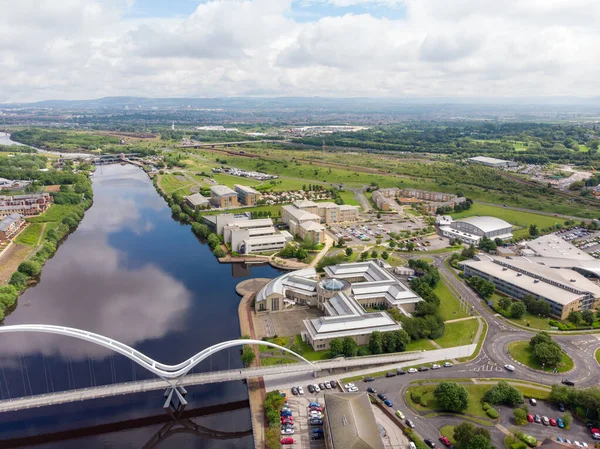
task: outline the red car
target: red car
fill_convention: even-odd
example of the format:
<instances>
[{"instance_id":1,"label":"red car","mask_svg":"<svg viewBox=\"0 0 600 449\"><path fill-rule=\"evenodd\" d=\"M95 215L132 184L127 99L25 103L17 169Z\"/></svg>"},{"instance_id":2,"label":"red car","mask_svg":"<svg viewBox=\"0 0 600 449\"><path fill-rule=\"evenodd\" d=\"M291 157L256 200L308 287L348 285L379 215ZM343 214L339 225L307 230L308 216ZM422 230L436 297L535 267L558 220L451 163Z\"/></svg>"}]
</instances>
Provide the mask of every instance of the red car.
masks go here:
<instances>
[{"instance_id":1,"label":"red car","mask_svg":"<svg viewBox=\"0 0 600 449\"><path fill-rule=\"evenodd\" d=\"M294 424L294 420L293 416L282 416L281 419L282 424L290 423L288 424Z\"/></svg>"},{"instance_id":2,"label":"red car","mask_svg":"<svg viewBox=\"0 0 600 449\"><path fill-rule=\"evenodd\" d=\"M281 439L281 444L286 445L290 444L294 444L294 439L290 437L286 437Z\"/></svg>"},{"instance_id":3,"label":"red car","mask_svg":"<svg viewBox=\"0 0 600 449\"><path fill-rule=\"evenodd\" d=\"M594 427L590 429L590 431L592 435L595 434L600 434L600 429Z\"/></svg>"},{"instance_id":4,"label":"red car","mask_svg":"<svg viewBox=\"0 0 600 449\"><path fill-rule=\"evenodd\" d=\"M528 414L527 417L527 421L530 422L534 422L534 417L530 414Z\"/></svg>"},{"instance_id":5,"label":"red car","mask_svg":"<svg viewBox=\"0 0 600 449\"><path fill-rule=\"evenodd\" d=\"M555 427L557 426L557 422L554 418L550 418L549 421L551 426Z\"/></svg>"},{"instance_id":6,"label":"red car","mask_svg":"<svg viewBox=\"0 0 600 449\"><path fill-rule=\"evenodd\" d=\"M451 444L450 440L446 437L445 436L441 436L439 439L445 446L449 447Z\"/></svg>"},{"instance_id":7,"label":"red car","mask_svg":"<svg viewBox=\"0 0 600 449\"><path fill-rule=\"evenodd\" d=\"M310 412L311 411L315 411L322 412L322 407L321 407L311 406L313 407L309 407Z\"/></svg>"}]
</instances>

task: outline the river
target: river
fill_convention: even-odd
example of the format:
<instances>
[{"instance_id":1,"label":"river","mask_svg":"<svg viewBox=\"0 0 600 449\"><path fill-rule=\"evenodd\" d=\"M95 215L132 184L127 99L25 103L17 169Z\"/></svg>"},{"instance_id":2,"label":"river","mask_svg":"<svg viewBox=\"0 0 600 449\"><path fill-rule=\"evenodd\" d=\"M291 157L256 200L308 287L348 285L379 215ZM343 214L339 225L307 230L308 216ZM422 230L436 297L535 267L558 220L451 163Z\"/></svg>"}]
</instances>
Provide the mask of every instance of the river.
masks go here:
<instances>
[{"instance_id":1,"label":"river","mask_svg":"<svg viewBox=\"0 0 600 449\"><path fill-rule=\"evenodd\" d=\"M244 267L219 264L206 245L199 242L188 226L175 222L166 203L156 192L146 174L132 166L110 165L100 167L93 176L94 202L75 232L69 236L43 268L40 282L22 295L14 312L5 319L5 325L42 323L76 327L111 337L129 345L157 360L171 364L181 362L209 345L240 337L237 309L239 300L234 285L251 275ZM2 398L15 397L147 378L152 376L126 358L89 343L61 336L25 333L3 335L0 351L0 394ZM0 439L39 434L162 414L163 391L2 414L0 421ZM159 430L159 425L35 446L39 448L141 448ZM188 388L189 409L247 399L247 390L243 381ZM251 436L230 440L215 440L190 434L176 434L160 447L195 448L251 448L254 444ZM193 420L205 427L232 432L250 429L250 411L246 409ZM217 354L196 368L194 372L241 367L239 349L233 348ZM253 266L251 277L274 277L278 272L269 266Z\"/></svg>"}]
</instances>

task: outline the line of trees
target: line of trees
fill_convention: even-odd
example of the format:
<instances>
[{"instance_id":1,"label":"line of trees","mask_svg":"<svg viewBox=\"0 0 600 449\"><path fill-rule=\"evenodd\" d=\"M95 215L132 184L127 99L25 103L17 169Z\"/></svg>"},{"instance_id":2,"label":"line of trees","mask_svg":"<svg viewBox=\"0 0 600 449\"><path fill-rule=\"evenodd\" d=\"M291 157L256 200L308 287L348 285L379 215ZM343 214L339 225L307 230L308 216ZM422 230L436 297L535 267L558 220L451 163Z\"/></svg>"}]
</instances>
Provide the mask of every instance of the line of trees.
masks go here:
<instances>
[{"instance_id":1,"label":"line of trees","mask_svg":"<svg viewBox=\"0 0 600 449\"><path fill-rule=\"evenodd\" d=\"M495 291L495 286L493 282L484 279L479 276L472 276L467 279L467 282L482 298L487 299L493 295Z\"/></svg>"},{"instance_id":2,"label":"line of trees","mask_svg":"<svg viewBox=\"0 0 600 449\"><path fill-rule=\"evenodd\" d=\"M372 355L373 354L392 353L405 351L407 346L410 342L410 337L406 331L402 330L398 330L393 332L388 332L382 333L378 331L372 332L369 339L369 349Z\"/></svg>"},{"instance_id":3,"label":"line of trees","mask_svg":"<svg viewBox=\"0 0 600 449\"><path fill-rule=\"evenodd\" d=\"M576 416L585 421L590 422L596 425L600 424L600 388L596 387L581 389L556 384L552 386L549 400L557 404L562 404L574 412Z\"/></svg>"}]
</instances>

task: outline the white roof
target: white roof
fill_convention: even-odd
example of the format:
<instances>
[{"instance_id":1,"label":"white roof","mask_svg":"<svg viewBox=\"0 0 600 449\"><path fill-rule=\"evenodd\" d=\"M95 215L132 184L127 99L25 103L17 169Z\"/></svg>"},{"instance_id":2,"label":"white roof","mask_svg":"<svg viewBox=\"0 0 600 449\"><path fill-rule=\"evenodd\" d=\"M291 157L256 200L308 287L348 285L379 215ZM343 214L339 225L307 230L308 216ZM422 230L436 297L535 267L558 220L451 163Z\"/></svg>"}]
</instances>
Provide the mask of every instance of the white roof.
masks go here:
<instances>
[{"instance_id":1,"label":"white roof","mask_svg":"<svg viewBox=\"0 0 600 449\"><path fill-rule=\"evenodd\" d=\"M309 200L300 200L293 203L293 204L296 208L309 207L313 207L317 206L317 203L314 202Z\"/></svg>"},{"instance_id":2,"label":"white roof","mask_svg":"<svg viewBox=\"0 0 600 449\"><path fill-rule=\"evenodd\" d=\"M502 229L508 228L512 228L511 224L501 219L495 217L485 216L474 216L452 222L455 223L462 222L470 224L480 229L484 232L490 232Z\"/></svg>"},{"instance_id":3,"label":"white roof","mask_svg":"<svg viewBox=\"0 0 600 449\"><path fill-rule=\"evenodd\" d=\"M558 258L585 260L595 260L593 257L577 247L561 238L553 234L542 236L526 243L527 247L535 252L539 256L543 257Z\"/></svg>"},{"instance_id":4,"label":"white roof","mask_svg":"<svg viewBox=\"0 0 600 449\"><path fill-rule=\"evenodd\" d=\"M227 226L234 226L240 228L257 228L273 226L273 222L271 218L263 218L261 219L242 219L230 222L227 223Z\"/></svg>"},{"instance_id":5,"label":"white roof","mask_svg":"<svg viewBox=\"0 0 600 449\"><path fill-rule=\"evenodd\" d=\"M471 161L480 162L484 163L501 164L505 164L509 162L511 162L510 161L499 159L491 157L482 156L478 156L476 157L472 157L468 159Z\"/></svg>"},{"instance_id":6,"label":"white roof","mask_svg":"<svg viewBox=\"0 0 600 449\"><path fill-rule=\"evenodd\" d=\"M304 222L299 225L305 230L308 231L321 231L325 229L325 227L319 223L318 223L310 221L308 222Z\"/></svg>"},{"instance_id":7,"label":"white roof","mask_svg":"<svg viewBox=\"0 0 600 449\"><path fill-rule=\"evenodd\" d=\"M255 194L259 194L261 193L249 186L242 185L236 184L234 186L236 190L241 190L247 193Z\"/></svg>"},{"instance_id":8,"label":"white roof","mask_svg":"<svg viewBox=\"0 0 600 449\"><path fill-rule=\"evenodd\" d=\"M289 205L284 205L286 206L282 206L282 209L288 212L292 217L298 221L313 220L319 222L321 218L317 215L307 211L300 209L294 207Z\"/></svg>"},{"instance_id":9,"label":"white roof","mask_svg":"<svg viewBox=\"0 0 600 449\"><path fill-rule=\"evenodd\" d=\"M235 191L228 187L223 185L215 185L217 186L212 186L210 189L211 192L218 196L231 195L236 195L237 197L237 193Z\"/></svg>"},{"instance_id":10,"label":"white roof","mask_svg":"<svg viewBox=\"0 0 600 449\"><path fill-rule=\"evenodd\" d=\"M285 296L285 290L290 287L292 288L296 286L298 279L304 279L300 282L304 285L312 285L311 290L316 292L316 280L317 274L313 267L286 273L272 280L264 287L259 292L256 297L256 303L264 300L271 295L275 293Z\"/></svg>"},{"instance_id":11,"label":"white roof","mask_svg":"<svg viewBox=\"0 0 600 449\"><path fill-rule=\"evenodd\" d=\"M203 205L208 203L209 199L198 193L196 193L189 196L185 196L184 198L186 199L194 205Z\"/></svg>"},{"instance_id":12,"label":"white roof","mask_svg":"<svg viewBox=\"0 0 600 449\"><path fill-rule=\"evenodd\" d=\"M256 236L251 236L243 241L249 245L255 245L273 243L284 243L287 241L284 235L278 234L272 234L274 235Z\"/></svg>"}]
</instances>

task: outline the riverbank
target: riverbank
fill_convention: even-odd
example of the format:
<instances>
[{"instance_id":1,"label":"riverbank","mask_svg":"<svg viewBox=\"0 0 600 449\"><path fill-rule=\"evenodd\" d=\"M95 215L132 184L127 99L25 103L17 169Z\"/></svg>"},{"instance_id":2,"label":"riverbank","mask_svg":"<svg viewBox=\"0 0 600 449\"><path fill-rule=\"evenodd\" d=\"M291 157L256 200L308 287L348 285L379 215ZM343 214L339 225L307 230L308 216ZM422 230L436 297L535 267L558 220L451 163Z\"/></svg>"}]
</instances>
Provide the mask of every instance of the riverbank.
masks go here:
<instances>
[{"instance_id":1,"label":"riverbank","mask_svg":"<svg viewBox=\"0 0 600 449\"><path fill-rule=\"evenodd\" d=\"M265 389L264 378L249 378L247 382L253 433L254 437L254 445L255 449L263 449L265 446L265 429L267 425L263 404L265 399L266 391ZM236 285L236 292L242 296L238 308L238 313L240 325L240 332L242 336L248 336L252 339L256 339L256 335L253 322L252 311L252 303L258 291L271 280L270 279L258 278L245 280ZM255 354L254 366L260 366L260 358L259 349L256 345L252 347Z\"/></svg>"}]
</instances>

